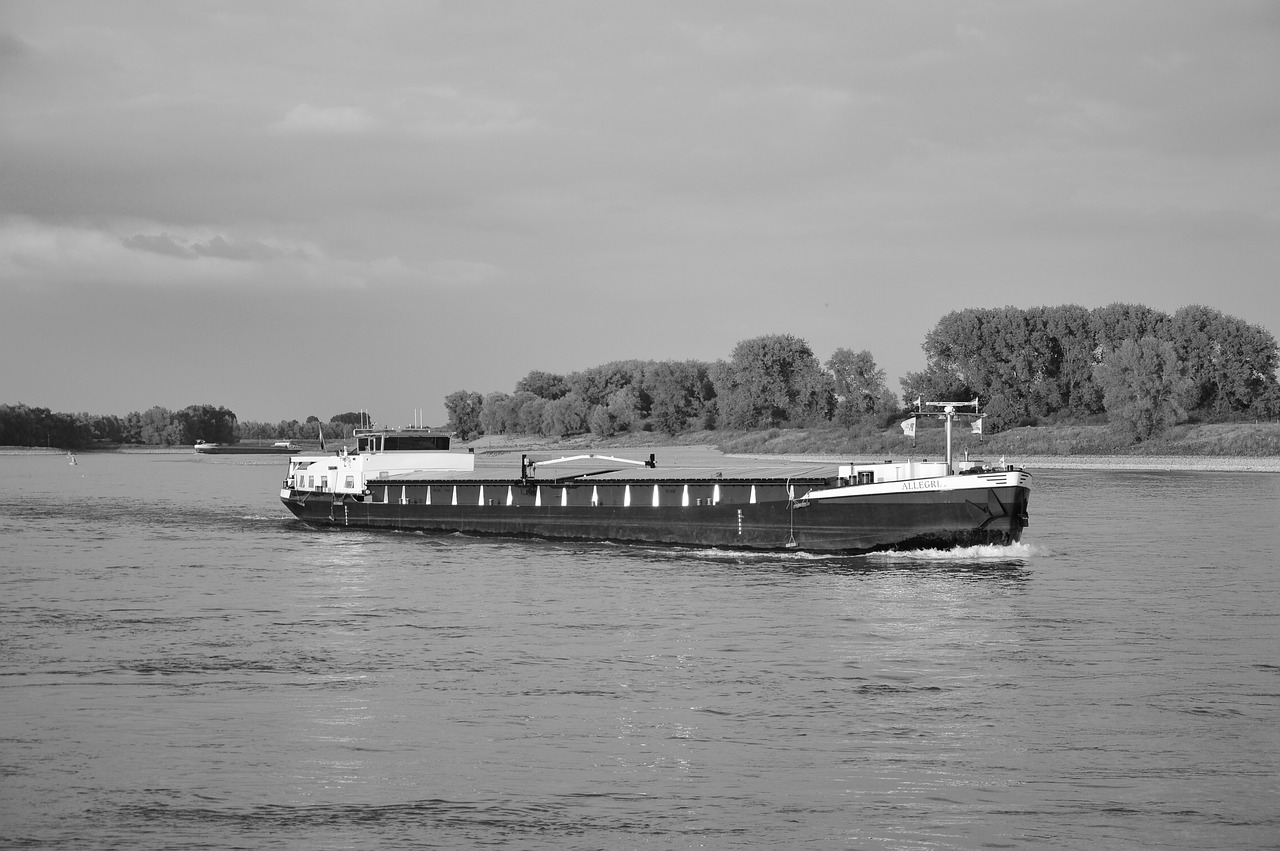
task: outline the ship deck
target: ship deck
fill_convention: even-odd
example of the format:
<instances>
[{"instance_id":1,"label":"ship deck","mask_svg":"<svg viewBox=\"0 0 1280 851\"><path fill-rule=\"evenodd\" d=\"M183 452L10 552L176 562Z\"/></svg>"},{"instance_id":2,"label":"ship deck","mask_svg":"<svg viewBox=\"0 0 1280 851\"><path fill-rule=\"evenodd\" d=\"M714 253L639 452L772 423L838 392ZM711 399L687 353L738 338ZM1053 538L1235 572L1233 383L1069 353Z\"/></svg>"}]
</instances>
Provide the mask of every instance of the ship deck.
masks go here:
<instances>
[{"instance_id":1,"label":"ship deck","mask_svg":"<svg viewBox=\"0 0 1280 851\"><path fill-rule=\"evenodd\" d=\"M475 454L475 471L459 472L411 471L390 475L378 480L394 482L431 481L469 482L510 482L521 478L521 454L533 462L533 472L526 477L530 483L623 481L790 482L821 482L837 474L836 464L830 463L762 460L730 457L706 447L654 448L656 467L621 463L603 458L585 458L554 464L545 463L554 459L580 454L604 455L646 461L651 453L649 449L603 449L579 452L515 451L493 451Z\"/></svg>"}]
</instances>

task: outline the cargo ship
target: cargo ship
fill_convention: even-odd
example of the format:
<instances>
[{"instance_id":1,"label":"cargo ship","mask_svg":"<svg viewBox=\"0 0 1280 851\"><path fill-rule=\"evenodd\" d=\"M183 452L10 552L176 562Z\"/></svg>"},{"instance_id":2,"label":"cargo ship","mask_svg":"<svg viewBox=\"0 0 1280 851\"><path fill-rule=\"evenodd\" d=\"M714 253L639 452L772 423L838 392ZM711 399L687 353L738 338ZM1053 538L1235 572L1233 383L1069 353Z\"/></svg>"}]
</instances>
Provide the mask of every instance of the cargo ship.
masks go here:
<instances>
[{"instance_id":1,"label":"cargo ship","mask_svg":"<svg viewBox=\"0 0 1280 851\"><path fill-rule=\"evenodd\" d=\"M300 452L302 447L290 441L280 441L269 444L261 443L236 443L232 444L208 442L198 439L192 448L198 454L294 454Z\"/></svg>"},{"instance_id":2,"label":"cargo ship","mask_svg":"<svg viewBox=\"0 0 1280 851\"><path fill-rule=\"evenodd\" d=\"M292 456L279 494L283 504L301 521L319 527L694 547L841 554L1014 543L1027 526L1031 475L1019 467L951 459L951 426L962 403L933 403L939 412L915 414L946 419L948 451L944 460L823 463L745 459L675 448L638 458L612 454L586 453L556 457L526 452L476 452L452 448L450 434L419 428L357 428L353 444L327 454Z\"/></svg>"}]
</instances>

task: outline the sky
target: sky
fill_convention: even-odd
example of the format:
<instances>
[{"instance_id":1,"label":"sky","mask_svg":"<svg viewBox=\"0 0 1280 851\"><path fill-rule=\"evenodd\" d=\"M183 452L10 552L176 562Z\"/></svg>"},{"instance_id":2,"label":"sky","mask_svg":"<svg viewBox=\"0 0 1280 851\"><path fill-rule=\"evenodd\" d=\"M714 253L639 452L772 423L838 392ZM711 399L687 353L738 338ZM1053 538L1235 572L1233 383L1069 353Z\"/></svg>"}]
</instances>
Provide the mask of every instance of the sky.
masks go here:
<instances>
[{"instance_id":1,"label":"sky","mask_svg":"<svg viewBox=\"0 0 1280 851\"><path fill-rule=\"evenodd\" d=\"M1270 0L896 0L431 2L7 0L0 4L0 402L121 416L155 406L224 405L246 422L301 419L363 409L384 424L444 423L443 397L458 389L508 392L531 369L568 373L619 359L728 359L738 341L765 334L795 334L824 361L838 348L870 350L896 390L902 374L924 368L923 337L947 312L973 307L1140 303L1168 312L1201 303L1280 333L1280 3Z\"/></svg>"}]
</instances>

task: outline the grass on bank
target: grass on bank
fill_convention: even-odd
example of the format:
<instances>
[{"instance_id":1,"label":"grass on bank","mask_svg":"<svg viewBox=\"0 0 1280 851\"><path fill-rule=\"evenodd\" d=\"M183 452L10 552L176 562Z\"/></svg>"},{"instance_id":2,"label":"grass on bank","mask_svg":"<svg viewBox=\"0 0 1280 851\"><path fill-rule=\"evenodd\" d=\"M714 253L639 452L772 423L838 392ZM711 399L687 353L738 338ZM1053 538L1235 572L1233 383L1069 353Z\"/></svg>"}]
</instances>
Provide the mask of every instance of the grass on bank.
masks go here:
<instances>
[{"instance_id":1,"label":"grass on bank","mask_svg":"<svg viewBox=\"0 0 1280 851\"><path fill-rule=\"evenodd\" d=\"M1199 456L1280 457L1280 422L1260 423L1188 424L1177 426L1155 438L1135 444L1106 425L1050 425L1022 427L983 436L971 435L967 422L953 426L953 450L958 456L967 451L972 457L1067 456ZM674 436L652 432L626 433L607 439L586 435L560 439L505 437L495 441L510 445L553 446L569 448L692 445L710 445L731 454L815 454L864 458L941 457L945 452L945 432L941 423L921 419L916 438L905 437L897 427L887 430L853 430L839 427L778 429L745 432L720 430L689 432Z\"/></svg>"}]
</instances>

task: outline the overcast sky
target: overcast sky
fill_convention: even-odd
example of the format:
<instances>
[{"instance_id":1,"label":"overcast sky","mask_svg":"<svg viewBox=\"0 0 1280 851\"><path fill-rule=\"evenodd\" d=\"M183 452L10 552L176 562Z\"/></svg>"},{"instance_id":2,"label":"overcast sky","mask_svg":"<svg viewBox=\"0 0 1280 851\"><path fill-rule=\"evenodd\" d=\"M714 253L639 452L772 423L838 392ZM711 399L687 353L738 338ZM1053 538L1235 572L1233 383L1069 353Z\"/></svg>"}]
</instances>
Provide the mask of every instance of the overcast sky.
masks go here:
<instances>
[{"instance_id":1,"label":"overcast sky","mask_svg":"<svg viewBox=\"0 0 1280 851\"><path fill-rule=\"evenodd\" d=\"M225 405L245 420L301 419L366 408L381 422L407 423L416 407L442 425L444 395L454 390L507 391L532 368L567 373L620 358L721 360L739 340L771 332L799 335L825 360L836 348L869 349L892 380L924 366L921 340L943 314L960 308L1137 302L1168 311L1201 302L1280 333L1280 2L1224 0L661 2L192 2L4 0L0 23L0 402L120 415L152 406Z\"/></svg>"}]
</instances>

